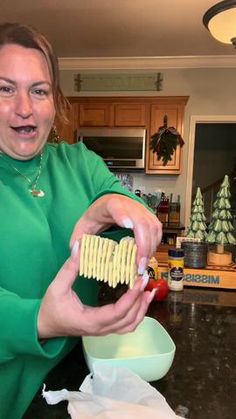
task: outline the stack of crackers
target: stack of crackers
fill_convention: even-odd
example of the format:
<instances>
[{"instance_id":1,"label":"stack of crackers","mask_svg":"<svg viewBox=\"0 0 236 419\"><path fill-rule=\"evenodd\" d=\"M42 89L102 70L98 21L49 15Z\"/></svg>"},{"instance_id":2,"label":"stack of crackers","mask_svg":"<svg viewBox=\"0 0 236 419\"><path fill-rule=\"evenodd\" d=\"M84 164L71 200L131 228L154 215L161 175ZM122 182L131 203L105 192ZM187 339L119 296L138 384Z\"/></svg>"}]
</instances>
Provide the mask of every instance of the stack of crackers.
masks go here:
<instances>
[{"instance_id":1,"label":"stack of crackers","mask_svg":"<svg viewBox=\"0 0 236 419\"><path fill-rule=\"evenodd\" d=\"M129 288L133 288L137 273L136 257L137 253L137 246L133 237L128 236L121 239L119 243L113 240L107 238L103 238L95 235L84 234L81 241L80 262L80 275L89 278L93 278L97 280L107 282L109 286L115 288L117 284L127 284Z\"/></svg>"}]
</instances>

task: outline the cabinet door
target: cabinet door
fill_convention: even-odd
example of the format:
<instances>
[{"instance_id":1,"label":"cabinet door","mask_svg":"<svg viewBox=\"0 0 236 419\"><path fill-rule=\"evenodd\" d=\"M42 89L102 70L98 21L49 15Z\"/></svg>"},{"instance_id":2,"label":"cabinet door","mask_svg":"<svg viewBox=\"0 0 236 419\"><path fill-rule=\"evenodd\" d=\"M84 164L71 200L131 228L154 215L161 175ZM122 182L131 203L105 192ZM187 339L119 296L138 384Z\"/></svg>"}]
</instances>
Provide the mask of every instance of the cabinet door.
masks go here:
<instances>
[{"instance_id":1,"label":"cabinet door","mask_svg":"<svg viewBox=\"0 0 236 419\"><path fill-rule=\"evenodd\" d=\"M78 104L74 103L70 105L70 108L67 113L68 123L67 123L60 121L56 116L55 120L55 124L57 132L60 138L66 141L71 144L75 142L75 134L76 124L78 112Z\"/></svg>"},{"instance_id":2,"label":"cabinet door","mask_svg":"<svg viewBox=\"0 0 236 419\"><path fill-rule=\"evenodd\" d=\"M182 131L184 110L184 104L179 104L172 103L170 104L155 104L151 106L151 123L150 130L149 141L147 141L146 166L146 173L161 174L179 174L181 170L181 149L179 145L177 146L176 150L173 154L171 160L165 165L163 165L163 161L158 159L155 152L154 154L150 149L150 139L153 134L158 131L159 127L163 126L163 120L165 115L167 115L168 121L168 126L172 126L176 128L178 132L182 135Z\"/></svg>"},{"instance_id":3,"label":"cabinet door","mask_svg":"<svg viewBox=\"0 0 236 419\"><path fill-rule=\"evenodd\" d=\"M79 125L85 127L85 126L90 127L99 126L103 127L112 125L111 124L112 116L112 112L111 105L106 103L97 103L99 104L93 103L95 104L80 104L79 107Z\"/></svg>"},{"instance_id":4,"label":"cabinet door","mask_svg":"<svg viewBox=\"0 0 236 419\"><path fill-rule=\"evenodd\" d=\"M146 124L146 108L145 104L115 104L114 107L114 125L118 127L134 127L145 126Z\"/></svg>"}]
</instances>

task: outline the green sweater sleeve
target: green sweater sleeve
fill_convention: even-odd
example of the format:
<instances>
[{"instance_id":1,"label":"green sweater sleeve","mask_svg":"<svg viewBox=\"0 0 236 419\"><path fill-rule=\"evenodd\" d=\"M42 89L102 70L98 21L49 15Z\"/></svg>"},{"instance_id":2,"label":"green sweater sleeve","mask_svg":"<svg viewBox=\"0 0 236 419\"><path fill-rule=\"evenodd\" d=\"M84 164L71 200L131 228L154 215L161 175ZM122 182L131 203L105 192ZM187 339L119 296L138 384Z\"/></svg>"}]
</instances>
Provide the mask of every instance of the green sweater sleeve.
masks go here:
<instances>
[{"instance_id":1,"label":"green sweater sleeve","mask_svg":"<svg viewBox=\"0 0 236 419\"><path fill-rule=\"evenodd\" d=\"M48 358L53 358L60 352L65 343L66 339L64 338L57 338L49 340L42 346L38 340L37 331L37 316L41 301L36 299L24 299L15 294L0 288L0 359L0 363L6 362L22 354L26 355L41 356Z\"/></svg>"}]
</instances>

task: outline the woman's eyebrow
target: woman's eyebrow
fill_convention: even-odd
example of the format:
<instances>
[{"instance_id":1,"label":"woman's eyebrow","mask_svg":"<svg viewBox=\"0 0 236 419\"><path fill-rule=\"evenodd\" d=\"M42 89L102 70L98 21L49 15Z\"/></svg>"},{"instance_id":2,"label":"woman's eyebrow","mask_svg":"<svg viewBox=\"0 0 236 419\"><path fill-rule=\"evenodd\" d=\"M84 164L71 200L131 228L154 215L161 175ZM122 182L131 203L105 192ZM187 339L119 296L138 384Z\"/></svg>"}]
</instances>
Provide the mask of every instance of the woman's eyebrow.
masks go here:
<instances>
[{"instance_id":1,"label":"woman's eyebrow","mask_svg":"<svg viewBox=\"0 0 236 419\"><path fill-rule=\"evenodd\" d=\"M38 86L44 84L46 84L51 87L51 83L45 80L39 80L41 81L34 82L32 85L33 87ZM0 80L2 80L8 83L10 83L14 85L18 84L15 81L3 76L0 76Z\"/></svg>"},{"instance_id":2,"label":"woman's eyebrow","mask_svg":"<svg viewBox=\"0 0 236 419\"><path fill-rule=\"evenodd\" d=\"M39 81L32 84L33 87L38 86L44 84L49 85L47 86L51 87L51 83L45 80L41 80L43 81Z\"/></svg>"},{"instance_id":3,"label":"woman's eyebrow","mask_svg":"<svg viewBox=\"0 0 236 419\"><path fill-rule=\"evenodd\" d=\"M10 79L3 76L0 76L0 80L2 80L12 84L16 85L16 82L15 81Z\"/></svg>"}]
</instances>

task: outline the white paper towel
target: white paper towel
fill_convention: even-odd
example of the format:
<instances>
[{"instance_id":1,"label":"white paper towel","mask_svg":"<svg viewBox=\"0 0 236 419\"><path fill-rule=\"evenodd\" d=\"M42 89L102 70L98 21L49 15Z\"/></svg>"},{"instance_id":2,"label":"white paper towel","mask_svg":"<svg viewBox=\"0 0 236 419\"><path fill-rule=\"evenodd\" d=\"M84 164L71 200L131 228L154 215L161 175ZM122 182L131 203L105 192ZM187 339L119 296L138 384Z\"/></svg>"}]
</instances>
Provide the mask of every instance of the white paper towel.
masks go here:
<instances>
[{"instance_id":1,"label":"white paper towel","mask_svg":"<svg viewBox=\"0 0 236 419\"><path fill-rule=\"evenodd\" d=\"M45 385L42 393L48 404L56 404L63 400L68 400L68 411L72 419L88 419L92 418L101 419L120 419L122 414L122 419L148 419L180 419L170 407L163 396L153 387L131 371L123 368L101 367L97 366L92 374L87 375L80 388L79 391L68 391L65 389L58 391L45 391Z\"/></svg>"}]
</instances>

